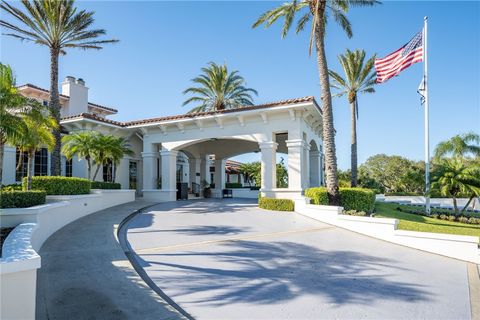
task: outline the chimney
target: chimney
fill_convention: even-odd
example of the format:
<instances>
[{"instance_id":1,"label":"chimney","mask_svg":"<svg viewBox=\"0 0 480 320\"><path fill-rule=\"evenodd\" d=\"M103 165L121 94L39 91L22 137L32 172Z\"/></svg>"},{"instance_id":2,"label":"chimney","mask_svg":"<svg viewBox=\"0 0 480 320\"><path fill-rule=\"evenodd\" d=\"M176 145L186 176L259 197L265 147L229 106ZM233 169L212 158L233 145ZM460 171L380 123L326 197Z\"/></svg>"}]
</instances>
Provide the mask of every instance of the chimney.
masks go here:
<instances>
[{"instance_id":1,"label":"chimney","mask_svg":"<svg viewBox=\"0 0 480 320\"><path fill-rule=\"evenodd\" d=\"M76 79L72 76L67 76L62 83L62 94L68 96L70 98L66 107L67 107L65 111L61 116L70 116L77 115L83 113L88 113L88 87L85 86L85 81L80 78Z\"/></svg>"}]
</instances>

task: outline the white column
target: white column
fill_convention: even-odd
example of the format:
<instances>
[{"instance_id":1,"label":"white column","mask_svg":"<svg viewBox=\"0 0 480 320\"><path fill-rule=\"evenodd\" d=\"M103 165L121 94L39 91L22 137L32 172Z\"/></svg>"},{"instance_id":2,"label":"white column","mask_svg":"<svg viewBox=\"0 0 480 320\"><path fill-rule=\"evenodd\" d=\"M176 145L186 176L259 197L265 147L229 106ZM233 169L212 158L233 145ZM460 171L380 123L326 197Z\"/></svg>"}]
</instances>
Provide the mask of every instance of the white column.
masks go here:
<instances>
[{"instance_id":1,"label":"white column","mask_svg":"<svg viewBox=\"0 0 480 320\"><path fill-rule=\"evenodd\" d=\"M129 170L130 158L125 157L120 160L119 166L118 164L115 169L115 182L120 183L123 190L124 189L129 189L129 179L130 175L129 174Z\"/></svg>"},{"instance_id":2,"label":"white column","mask_svg":"<svg viewBox=\"0 0 480 320\"><path fill-rule=\"evenodd\" d=\"M310 187L317 187L321 185L321 162L320 157L321 159L321 153L318 151L310 151L309 160L310 158L310 178L309 176Z\"/></svg>"},{"instance_id":3,"label":"white column","mask_svg":"<svg viewBox=\"0 0 480 320\"><path fill-rule=\"evenodd\" d=\"M302 189L304 189L309 188L310 184L310 177L309 179L310 171L310 164L309 157L310 145L306 143L305 142L304 148L303 155L303 163L304 163L302 167L303 176L302 180L303 184L302 185Z\"/></svg>"},{"instance_id":4,"label":"white column","mask_svg":"<svg viewBox=\"0 0 480 320\"><path fill-rule=\"evenodd\" d=\"M156 190L158 185L157 176L157 161L159 154L156 152L142 152L143 164L143 190Z\"/></svg>"},{"instance_id":5,"label":"white column","mask_svg":"<svg viewBox=\"0 0 480 320\"><path fill-rule=\"evenodd\" d=\"M161 157L162 167L162 191L172 191L176 192L176 173L177 157L178 151L162 150L160 153Z\"/></svg>"},{"instance_id":6,"label":"white column","mask_svg":"<svg viewBox=\"0 0 480 320\"><path fill-rule=\"evenodd\" d=\"M222 159L215 159L215 172L214 177L215 189L220 190L224 189L225 187L225 168L226 160Z\"/></svg>"},{"instance_id":7,"label":"white column","mask_svg":"<svg viewBox=\"0 0 480 320\"><path fill-rule=\"evenodd\" d=\"M288 175L289 187L290 191L302 191L302 186L304 186L304 170L305 168L301 166L304 162L304 154L305 144L304 140L300 139L295 139L291 140L287 140L286 144L288 148Z\"/></svg>"},{"instance_id":8,"label":"white column","mask_svg":"<svg viewBox=\"0 0 480 320\"><path fill-rule=\"evenodd\" d=\"M272 141L258 143L261 150L261 192L270 191L276 188L276 151L278 144Z\"/></svg>"},{"instance_id":9,"label":"white column","mask_svg":"<svg viewBox=\"0 0 480 320\"><path fill-rule=\"evenodd\" d=\"M208 183L211 183L210 174L210 166L209 155L205 155L201 160L201 171L200 169L201 175L201 181L204 180Z\"/></svg>"}]
</instances>

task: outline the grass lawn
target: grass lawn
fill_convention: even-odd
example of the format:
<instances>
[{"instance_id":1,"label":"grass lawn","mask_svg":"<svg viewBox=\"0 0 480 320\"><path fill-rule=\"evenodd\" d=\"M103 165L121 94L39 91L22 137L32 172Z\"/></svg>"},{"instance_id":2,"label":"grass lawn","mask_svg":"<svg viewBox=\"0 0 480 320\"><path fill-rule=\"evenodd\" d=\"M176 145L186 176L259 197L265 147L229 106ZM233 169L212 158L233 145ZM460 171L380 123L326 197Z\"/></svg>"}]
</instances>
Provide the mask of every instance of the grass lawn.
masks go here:
<instances>
[{"instance_id":1,"label":"grass lawn","mask_svg":"<svg viewBox=\"0 0 480 320\"><path fill-rule=\"evenodd\" d=\"M400 212L395 209L399 205L397 204L385 203L377 202L375 206L376 210L375 217L396 218L400 220L398 228L404 230L408 230L424 232L441 233L476 236L480 236L480 225L465 224L456 222L452 222L408 213Z\"/></svg>"}]
</instances>

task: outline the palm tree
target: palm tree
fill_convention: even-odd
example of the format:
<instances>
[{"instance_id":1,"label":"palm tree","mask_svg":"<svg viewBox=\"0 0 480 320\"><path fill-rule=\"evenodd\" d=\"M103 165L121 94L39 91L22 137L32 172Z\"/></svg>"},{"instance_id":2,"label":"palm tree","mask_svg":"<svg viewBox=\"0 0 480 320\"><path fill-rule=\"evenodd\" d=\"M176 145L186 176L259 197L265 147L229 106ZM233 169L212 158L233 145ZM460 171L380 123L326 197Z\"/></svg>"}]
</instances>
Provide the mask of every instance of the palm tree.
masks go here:
<instances>
[{"instance_id":1,"label":"palm tree","mask_svg":"<svg viewBox=\"0 0 480 320\"><path fill-rule=\"evenodd\" d=\"M457 157L449 159L440 159L436 165L433 174L433 178L432 189L440 192L442 196L450 197L452 198L455 212L458 213L457 198L463 195L468 195L470 196L469 200L462 210L462 212L467 208L473 198L480 196L480 165L474 160L467 160Z\"/></svg>"},{"instance_id":2,"label":"palm tree","mask_svg":"<svg viewBox=\"0 0 480 320\"><path fill-rule=\"evenodd\" d=\"M193 102L199 102L198 106L189 111L189 113L215 111L253 105L253 99L252 94L259 94L254 89L245 87L246 84L244 78L238 74L238 71L229 72L226 64L222 65L218 65L211 61L208 66L201 69L203 73L191 81L199 86L187 88L182 94L192 94L193 96L186 100L183 104L183 106Z\"/></svg>"},{"instance_id":3,"label":"palm tree","mask_svg":"<svg viewBox=\"0 0 480 320\"><path fill-rule=\"evenodd\" d=\"M282 33L282 37L285 37L290 29L296 15L302 12L302 16L298 20L296 28L297 33L301 32L309 21L312 20L312 27L309 50L311 51L314 41L316 50L318 68L321 90L321 97L323 109L323 136L325 152L326 181L329 198L329 203L333 205L339 205L340 196L338 186L337 165L335 141L334 137L335 133L333 118L332 102L330 89L328 69L325 51L325 42L324 42L327 20L329 14L343 28L349 38L352 36L351 24L345 15L350 6L371 6L379 2L375 0L292 0L261 15L259 19L254 23L253 29L263 24L268 27L282 17L284 18Z\"/></svg>"},{"instance_id":4,"label":"palm tree","mask_svg":"<svg viewBox=\"0 0 480 320\"><path fill-rule=\"evenodd\" d=\"M110 148L109 156L112 161L114 168L117 168L120 164L121 159L125 156L132 156L135 154L130 148L130 146L128 142L125 138L121 137L115 137L115 139L111 149ZM116 180L116 169L114 169L112 175L112 179L114 183Z\"/></svg>"},{"instance_id":5,"label":"palm tree","mask_svg":"<svg viewBox=\"0 0 480 320\"><path fill-rule=\"evenodd\" d=\"M4 149L5 145L8 140L13 141L19 138L23 131L25 124L22 117L28 113L33 117L42 118L41 111L42 106L37 101L25 97L18 93L15 83L15 79L11 67L0 63L0 148L0 186L2 182Z\"/></svg>"},{"instance_id":6,"label":"palm tree","mask_svg":"<svg viewBox=\"0 0 480 320\"><path fill-rule=\"evenodd\" d=\"M98 147L97 140L99 133L94 131L83 131L81 132L75 132L67 135L62 138L62 152L68 160L71 160L76 154L79 159L85 159L87 163L87 169L88 179L91 179L91 174L93 157L97 147Z\"/></svg>"},{"instance_id":7,"label":"palm tree","mask_svg":"<svg viewBox=\"0 0 480 320\"><path fill-rule=\"evenodd\" d=\"M95 142L94 142L96 146L93 152L93 159L97 166L96 170L92 179L95 180L101 166L110 162L116 167L120 164L121 159L126 155L133 155L134 153L130 148L127 141L122 137L117 137L113 135L106 135L100 134L95 137ZM115 169L112 173L112 179L115 183Z\"/></svg>"},{"instance_id":8,"label":"palm tree","mask_svg":"<svg viewBox=\"0 0 480 320\"><path fill-rule=\"evenodd\" d=\"M445 141L439 143L436 148L434 153L436 159L448 156L459 157L463 157L465 158L471 155L474 157L480 157L480 135L472 132L469 133L457 135Z\"/></svg>"},{"instance_id":9,"label":"palm tree","mask_svg":"<svg viewBox=\"0 0 480 320\"><path fill-rule=\"evenodd\" d=\"M51 175L60 175L61 170L60 159L61 140L60 129L60 105L58 87L58 70L59 54L65 55L68 48L93 49L101 50L103 44L116 42L119 40L98 40L99 37L105 35L106 31L102 29L89 29L94 22L93 13L82 10L78 11L73 0L21 0L22 10L5 1L0 4L0 8L18 21L19 25L0 19L0 25L12 32L6 34L24 41L29 41L47 47L50 51L50 100L49 105L51 114L54 118L57 124L54 130L55 144L51 158Z\"/></svg>"},{"instance_id":10,"label":"palm tree","mask_svg":"<svg viewBox=\"0 0 480 320\"><path fill-rule=\"evenodd\" d=\"M374 86L376 82L374 68L375 55L365 62L365 50L356 50L353 52L347 49L346 53L338 57L340 63L345 74L345 79L332 70L329 70L329 74L333 79L332 87L341 91L333 96L342 96L346 95L351 109L351 186L356 188L357 184L357 135L356 124L358 117L358 93L371 93L375 92Z\"/></svg>"},{"instance_id":11,"label":"palm tree","mask_svg":"<svg viewBox=\"0 0 480 320\"><path fill-rule=\"evenodd\" d=\"M33 161L35 156L35 152L39 150L41 147L45 146L51 151L55 145L55 139L51 131L57 126L55 119L53 117L45 115L41 121L37 115L33 116L29 113L23 114L23 120L24 124L21 131L20 135L8 140L9 143L18 147L22 153L26 153L28 158L27 167L27 179L26 190L31 190L32 178L34 171Z\"/></svg>"}]
</instances>

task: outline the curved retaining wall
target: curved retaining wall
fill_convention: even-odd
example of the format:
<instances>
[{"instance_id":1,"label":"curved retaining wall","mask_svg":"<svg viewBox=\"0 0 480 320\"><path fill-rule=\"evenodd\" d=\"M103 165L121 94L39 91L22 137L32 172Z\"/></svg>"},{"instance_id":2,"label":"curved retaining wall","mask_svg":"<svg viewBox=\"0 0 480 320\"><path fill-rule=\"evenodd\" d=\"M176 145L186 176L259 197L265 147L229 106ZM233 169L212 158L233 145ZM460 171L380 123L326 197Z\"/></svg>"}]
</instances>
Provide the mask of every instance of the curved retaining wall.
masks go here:
<instances>
[{"instance_id":1,"label":"curved retaining wall","mask_svg":"<svg viewBox=\"0 0 480 320\"><path fill-rule=\"evenodd\" d=\"M41 258L37 253L45 241L56 231L73 221L98 211L135 200L135 190L93 190L90 195L66 196L47 196L47 204L28 208L16 209L1 209L0 214L0 224L5 227L18 225L13 231L9 234L2 247L3 252L0 261L0 281L1 285L0 298L1 309L0 314L0 319L35 319L36 281L36 270L41 267Z\"/></svg>"},{"instance_id":2,"label":"curved retaining wall","mask_svg":"<svg viewBox=\"0 0 480 320\"><path fill-rule=\"evenodd\" d=\"M389 218L379 218L355 216L341 215L342 207L316 205L309 204L311 199L305 198L295 200L295 212L307 216L316 220L369 236L394 243L421 250L457 259L480 264L479 237L410 231L397 229L398 220Z\"/></svg>"}]
</instances>

